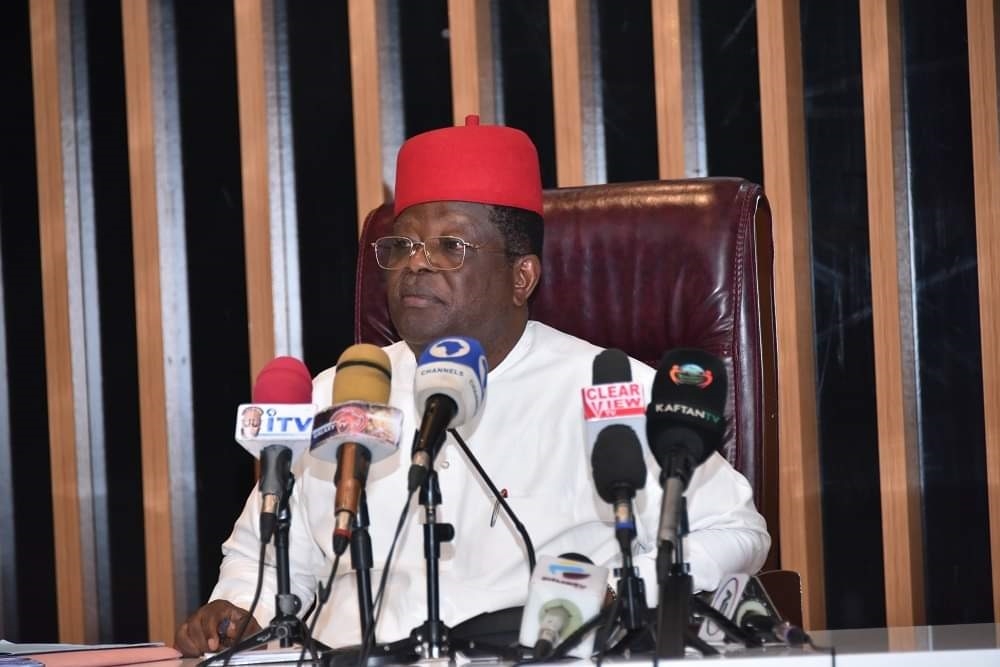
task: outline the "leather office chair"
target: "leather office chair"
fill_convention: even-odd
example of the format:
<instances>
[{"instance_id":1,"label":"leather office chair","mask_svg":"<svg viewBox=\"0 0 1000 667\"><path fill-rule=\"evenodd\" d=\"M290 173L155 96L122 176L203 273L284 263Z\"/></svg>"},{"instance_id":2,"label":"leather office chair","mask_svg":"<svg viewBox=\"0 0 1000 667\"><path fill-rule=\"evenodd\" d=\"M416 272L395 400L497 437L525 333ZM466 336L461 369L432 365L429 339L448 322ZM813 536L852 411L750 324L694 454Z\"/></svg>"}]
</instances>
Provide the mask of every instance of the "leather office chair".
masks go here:
<instances>
[{"instance_id":1,"label":"leather office chair","mask_svg":"<svg viewBox=\"0 0 1000 667\"><path fill-rule=\"evenodd\" d=\"M751 482L757 506L767 521L773 544L764 570L779 568L776 357L772 295L772 248L770 208L760 186L744 180L728 178L702 178L685 180L611 184L547 190L544 194L545 234L541 281L531 303L531 317L602 346L618 348L656 368L664 352L677 347L699 347L724 359L730 378L726 412L729 426L724 441L724 454ZM391 230L392 205L384 205L369 213L362 231L356 281L355 341L385 345L398 339L387 311L381 274L369 244ZM795 622L795 609L784 612Z\"/></svg>"}]
</instances>

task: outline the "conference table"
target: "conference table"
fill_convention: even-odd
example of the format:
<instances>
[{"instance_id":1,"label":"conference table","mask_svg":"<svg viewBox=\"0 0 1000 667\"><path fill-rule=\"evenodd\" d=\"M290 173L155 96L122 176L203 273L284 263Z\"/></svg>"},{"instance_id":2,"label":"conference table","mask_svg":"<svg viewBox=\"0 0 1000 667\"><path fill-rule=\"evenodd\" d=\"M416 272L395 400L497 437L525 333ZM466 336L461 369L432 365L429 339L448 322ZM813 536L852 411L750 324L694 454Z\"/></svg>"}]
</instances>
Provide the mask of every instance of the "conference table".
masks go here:
<instances>
[{"instance_id":1,"label":"conference table","mask_svg":"<svg viewBox=\"0 0 1000 667\"><path fill-rule=\"evenodd\" d=\"M704 658L695 654L683 659L662 660L660 664L707 660L735 660L750 667L794 667L798 666L865 667L887 666L914 667L946 667L954 664L963 667L1000 667L1000 624L982 624L952 625L817 631L810 633L816 649L800 649L778 646L749 649L728 649L718 657ZM650 656L634 656L629 658L605 657L604 665L652 665ZM200 662L196 658L145 663L149 667L193 667ZM478 658L474 661L455 663L460 667L464 664L476 666L501 663ZM442 665L448 662L439 660L425 660L413 664ZM273 665L288 665L294 662L266 663Z\"/></svg>"}]
</instances>

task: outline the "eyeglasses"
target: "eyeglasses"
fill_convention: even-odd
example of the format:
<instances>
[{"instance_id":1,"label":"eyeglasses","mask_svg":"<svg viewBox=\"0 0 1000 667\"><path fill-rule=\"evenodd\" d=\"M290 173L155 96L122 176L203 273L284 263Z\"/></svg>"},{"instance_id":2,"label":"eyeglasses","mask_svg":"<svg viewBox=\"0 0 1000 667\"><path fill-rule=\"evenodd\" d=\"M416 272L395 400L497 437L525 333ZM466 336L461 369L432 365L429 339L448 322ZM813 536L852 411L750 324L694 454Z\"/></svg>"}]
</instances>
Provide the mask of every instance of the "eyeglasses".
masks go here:
<instances>
[{"instance_id":1,"label":"eyeglasses","mask_svg":"<svg viewBox=\"0 0 1000 667\"><path fill-rule=\"evenodd\" d=\"M458 237L450 236L431 237L421 241L415 241L405 236L386 236L378 239L372 243L375 251L376 261L381 268L389 270L397 270L402 268L419 248L422 249L428 264L433 268L440 270L455 270L462 267L467 249L480 250L486 246L470 243ZM505 252L499 249L494 252Z\"/></svg>"}]
</instances>

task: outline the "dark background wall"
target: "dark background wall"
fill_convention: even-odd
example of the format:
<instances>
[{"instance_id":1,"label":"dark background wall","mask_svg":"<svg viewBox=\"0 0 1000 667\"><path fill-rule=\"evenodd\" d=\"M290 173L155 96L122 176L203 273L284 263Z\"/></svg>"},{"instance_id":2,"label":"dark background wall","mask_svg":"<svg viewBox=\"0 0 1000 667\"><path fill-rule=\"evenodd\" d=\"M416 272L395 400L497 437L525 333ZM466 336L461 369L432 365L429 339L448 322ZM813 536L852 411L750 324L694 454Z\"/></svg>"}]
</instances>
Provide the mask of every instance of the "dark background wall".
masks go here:
<instances>
[{"instance_id":1,"label":"dark background wall","mask_svg":"<svg viewBox=\"0 0 1000 667\"><path fill-rule=\"evenodd\" d=\"M910 232L913 236L919 420L928 621L936 624L992 621L983 420L964 3L902 1L908 165L912 191ZM801 12L812 246L814 305L828 620L831 628L879 626L885 624L860 52L857 1L803 0ZM250 396L233 12L231 0L176 3L176 18L195 414L200 590L208 596L220 558L219 548L254 481L252 459L231 440L232 410ZM0 635L16 641L51 641L56 626L40 271L28 1L0 2L0 250L10 414L10 446L15 504L18 629ZM85 2L98 243L104 392L110 398L107 421L115 641L142 640L146 635L134 312L120 5L115 0ZM289 1L287 6L302 294L304 360L314 374L331 365L352 340L353 278L357 250L346 2ZM708 176L742 176L763 183L754 1L695 1L701 50ZM657 178L650 8L648 2L596 3L608 181ZM539 146L545 186L554 187L555 167L547 4L533 0L505 0L498 5L503 120L528 132ZM405 134L451 124L446 1L398 2Z\"/></svg>"}]
</instances>

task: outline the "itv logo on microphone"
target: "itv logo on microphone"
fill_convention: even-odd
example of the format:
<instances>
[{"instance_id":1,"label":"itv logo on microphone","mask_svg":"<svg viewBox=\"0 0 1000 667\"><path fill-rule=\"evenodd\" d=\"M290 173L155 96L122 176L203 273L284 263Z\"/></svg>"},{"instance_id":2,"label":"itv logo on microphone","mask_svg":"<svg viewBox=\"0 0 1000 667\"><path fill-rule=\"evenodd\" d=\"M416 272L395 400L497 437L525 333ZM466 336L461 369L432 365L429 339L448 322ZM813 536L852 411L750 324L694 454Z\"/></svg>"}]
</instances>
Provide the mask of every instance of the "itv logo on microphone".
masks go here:
<instances>
[{"instance_id":1,"label":"itv logo on microphone","mask_svg":"<svg viewBox=\"0 0 1000 667\"><path fill-rule=\"evenodd\" d=\"M300 436L308 436L313 428L314 412L312 405L285 404L251 404L241 406L237 424L237 437L252 439L269 439L277 437Z\"/></svg>"}]
</instances>

